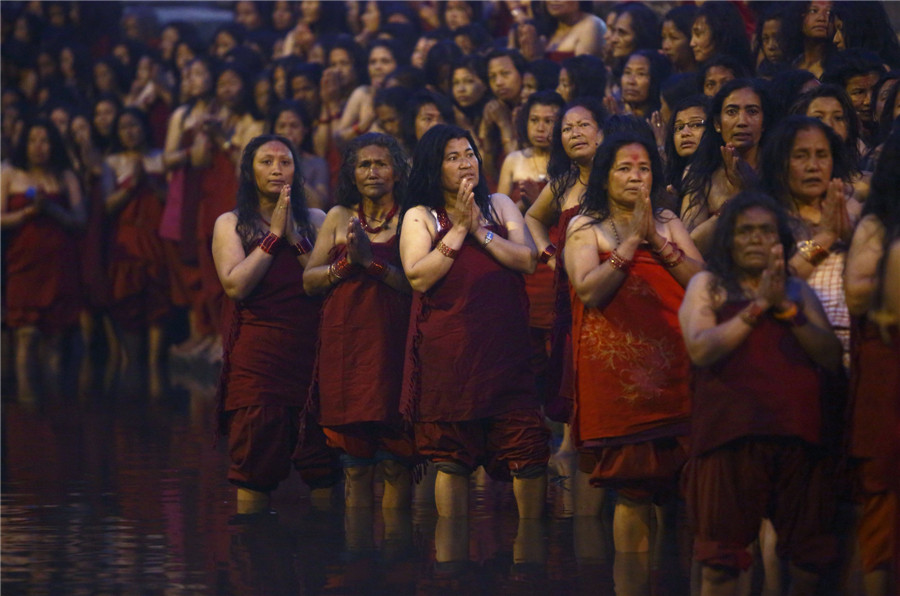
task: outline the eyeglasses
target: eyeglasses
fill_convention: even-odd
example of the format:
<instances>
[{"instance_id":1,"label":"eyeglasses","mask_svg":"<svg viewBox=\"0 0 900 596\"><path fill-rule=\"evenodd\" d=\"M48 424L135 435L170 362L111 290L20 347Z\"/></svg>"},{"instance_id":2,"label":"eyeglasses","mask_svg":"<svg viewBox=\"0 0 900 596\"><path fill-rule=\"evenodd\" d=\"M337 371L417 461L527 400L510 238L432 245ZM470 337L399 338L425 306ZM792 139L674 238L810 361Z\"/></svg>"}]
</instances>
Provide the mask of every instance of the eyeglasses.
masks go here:
<instances>
[{"instance_id":1,"label":"eyeglasses","mask_svg":"<svg viewBox=\"0 0 900 596\"><path fill-rule=\"evenodd\" d=\"M683 131L686 127L692 131L696 132L703 128L705 124L705 120L697 120L685 123L681 122L676 122L674 125L674 132L679 133Z\"/></svg>"}]
</instances>

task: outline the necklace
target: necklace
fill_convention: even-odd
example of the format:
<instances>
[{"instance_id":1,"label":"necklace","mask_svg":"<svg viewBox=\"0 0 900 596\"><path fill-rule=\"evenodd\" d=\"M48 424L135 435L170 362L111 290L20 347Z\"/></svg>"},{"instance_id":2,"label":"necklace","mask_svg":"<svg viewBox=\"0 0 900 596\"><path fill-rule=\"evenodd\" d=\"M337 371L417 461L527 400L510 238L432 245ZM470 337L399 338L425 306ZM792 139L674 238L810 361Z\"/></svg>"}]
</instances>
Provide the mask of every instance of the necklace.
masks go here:
<instances>
[{"instance_id":1,"label":"necklace","mask_svg":"<svg viewBox=\"0 0 900 596\"><path fill-rule=\"evenodd\" d=\"M366 232L370 234L376 234L385 229L398 210L398 204L395 202L383 220L380 221L384 222L380 226L374 227L369 227L365 213L363 209L362 201L360 201L357 212L359 221Z\"/></svg>"},{"instance_id":2,"label":"necklace","mask_svg":"<svg viewBox=\"0 0 900 596\"><path fill-rule=\"evenodd\" d=\"M618 247L621 243L621 241L613 218L610 216L609 220L611 227L612 230L616 240L616 247Z\"/></svg>"}]
</instances>

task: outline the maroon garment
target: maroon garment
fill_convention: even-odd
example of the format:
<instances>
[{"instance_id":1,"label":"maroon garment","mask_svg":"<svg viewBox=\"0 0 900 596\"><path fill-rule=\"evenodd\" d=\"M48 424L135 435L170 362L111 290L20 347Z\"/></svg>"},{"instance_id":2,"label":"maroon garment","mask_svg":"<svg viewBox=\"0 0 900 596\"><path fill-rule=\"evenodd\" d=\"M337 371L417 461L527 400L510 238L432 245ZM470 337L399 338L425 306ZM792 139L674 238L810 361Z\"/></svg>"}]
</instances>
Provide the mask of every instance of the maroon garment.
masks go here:
<instances>
[{"instance_id":1,"label":"maroon garment","mask_svg":"<svg viewBox=\"0 0 900 596\"><path fill-rule=\"evenodd\" d=\"M163 205L155 190L148 173L147 179L134 193L134 197L115 215L112 224L109 278L112 286L111 316L123 328L129 330L141 330L149 324L162 322L168 315L171 307L167 259L163 242L157 232L162 213Z\"/></svg>"},{"instance_id":2,"label":"maroon garment","mask_svg":"<svg viewBox=\"0 0 900 596\"><path fill-rule=\"evenodd\" d=\"M820 376L817 367L793 335L789 327L767 314L760 317L758 325L736 349L715 363L705 367L695 367L693 372L692 455L702 455L735 439L751 436L770 436L797 437L811 444L819 444L821 440ZM748 301L728 302L717 312L717 323L730 319L747 306Z\"/></svg>"},{"instance_id":3,"label":"maroon garment","mask_svg":"<svg viewBox=\"0 0 900 596\"><path fill-rule=\"evenodd\" d=\"M47 332L57 333L78 324L80 305L80 289L79 254L76 249L75 236L67 230L53 217L40 213L15 230L4 233L5 248L3 257L6 265L5 294L6 303L5 322L11 328L35 326ZM24 209L32 202L23 192L8 196L8 210L12 212ZM69 204L66 194L47 194L46 200L68 210Z\"/></svg>"},{"instance_id":4,"label":"maroon garment","mask_svg":"<svg viewBox=\"0 0 900 596\"><path fill-rule=\"evenodd\" d=\"M555 295L554 288L555 273L547 264L539 262L534 273L525 275L526 292L529 299L529 326L543 329L550 329L552 325ZM523 188L527 185L533 187L532 196L537 196L547 183L546 180L522 180L514 182L510 195L511 199L518 204L524 192ZM559 228L558 224L551 227L549 231L550 243L558 244Z\"/></svg>"},{"instance_id":5,"label":"maroon garment","mask_svg":"<svg viewBox=\"0 0 900 596\"><path fill-rule=\"evenodd\" d=\"M558 64L562 64L563 61L567 59L575 56L575 51L550 51L545 53L545 59L550 60Z\"/></svg>"},{"instance_id":6,"label":"maroon garment","mask_svg":"<svg viewBox=\"0 0 900 596\"><path fill-rule=\"evenodd\" d=\"M323 305L317 366L318 412L321 425L331 427L366 422L382 422L398 428L403 424L399 409L405 348L411 296L398 291L361 270L357 270L352 277L336 285L329 293ZM402 267L396 247L397 235L385 243L371 243L373 255L387 264ZM332 252L332 262L346 256L347 245L339 245Z\"/></svg>"},{"instance_id":7,"label":"maroon garment","mask_svg":"<svg viewBox=\"0 0 900 596\"><path fill-rule=\"evenodd\" d=\"M530 362L530 347L528 323L528 303L521 274L502 266L473 238L467 237L448 273L425 293L414 291L406 353L405 374L401 410L406 419L418 422L445 422L474 420L491 417L512 410L539 407ZM446 213L442 208L438 213L440 228L435 242L440 241L452 225ZM505 237L505 228L490 226L494 233Z\"/></svg>"},{"instance_id":8,"label":"maroon garment","mask_svg":"<svg viewBox=\"0 0 900 596\"><path fill-rule=\"evenodd\" d=\"M250 295L240 302L227 300L225 310L225 358L220 385L220 406L225 412L249 406L303 406L311 383L321 303L321 298L308 296L303 292L302 279L303 269L291 248L283 246L275 255L269 269Z\"/></svg>"},{"instance_id":9,"label":"maroon garment","mask_svg":"<svg viewBox=\"0 0 900 596\"><path fill-rule=\"evenodd\" d=\"M82 280L83 303L87 308L98 311L108 308L111 301L111 283L109 279L109 255L108 251L109 239L108 222L101 182L97 176L88 173L84 186L84 197L87 215L87 224L78 239Z\"/></svg>"}]
</instances>

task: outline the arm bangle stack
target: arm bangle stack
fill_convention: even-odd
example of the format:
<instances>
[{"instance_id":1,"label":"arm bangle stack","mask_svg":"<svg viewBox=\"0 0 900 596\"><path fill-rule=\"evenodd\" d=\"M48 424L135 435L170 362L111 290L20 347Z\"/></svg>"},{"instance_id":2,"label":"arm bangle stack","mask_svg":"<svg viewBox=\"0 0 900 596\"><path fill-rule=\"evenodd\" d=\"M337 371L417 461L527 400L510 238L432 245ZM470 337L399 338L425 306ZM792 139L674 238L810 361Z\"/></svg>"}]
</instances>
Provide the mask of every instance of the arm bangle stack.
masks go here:
<instances>
[{"instance_id":1,"label":"arm bangle stack","mask_svg":"<svg viewBox=\"0 0 900 596\"><path fill-rule=\"evenodd\" d=\"M451 259L456 259L460 251L452 248L447 245L441 240L437 246L437 250L443 255Z\"/></svg>"},{"instance_id":2,"label":"arm bangle stack","mask_svg":"<svg viewBox=\"0 0 900 596\"><path fill-rule=\"evenodd\" d=\"M328 273L329 279L333 284L348 279L354 272L355 266L349 263L346 257L343 257L337 261L332 263L329 267Z\"/></svg>"},{"instance_id":3,"label":"arm bangle stack","mask_svg":"<svg viewBox=\"0 0 900 596\"><path fill-rule=\"evenodd\" d=\"M815 267L823 261L829 256L830 252L819 244L811 240L806 240L797 243L798 251L802 257Z\"/></svg>"},{"instance_id":4,"label":"arm bangle stack","mask_svg":"<svg viewBox=\"0 0 900 596\"><path fill-rule=\"evenodd\" d=\"M259 241L259 246L266 254L274 255L282 245L282 238L270 232Z\"/></svg>"},{"instance_id":5,"label":"arm bangle stack","mask_svg":"<svg viewBox=\"0 0 900 596\"><path fill-rule=\"evenodd\" d=\"M370 265L366 269L367 273L376 279L381 280L385 278L388 272L388 266L384 262L374 257Z\"/></svg>"},{"instance_id":6,"label":"arm bangle stack","mask_svg":"<svg viewBox=\"0 0 900 596\"><path fill-rule=\"evenodd\" d=\"M547 245L540 255L539 260L542 263L546 264L555 255L557 251L557 247L552 243Z\"/></svg>"},{"instance_id":7,"label":"arm bangle stack","mask_svg":"<svg viewBox=\"0 0 900 596\"><path fill-rule=\"evenodd\" d=\"M613 250L610 255L609 262L613 268L621 271L627 274L632 264L630 260L626 260L618 254L616 250Z\"/></svg>"},{"instance_id":8,"label":"arm bangle stack","mask_svg":"<svg viewBox=\"0 0 900 596\"><path fill-rule=\"evenodd\" d=\"M308 237L303 236L298 242L294 244L294 248L296 252L297 256L301 256L310 252L313 248L312 244Z\"/></svg>"}]
</instances>

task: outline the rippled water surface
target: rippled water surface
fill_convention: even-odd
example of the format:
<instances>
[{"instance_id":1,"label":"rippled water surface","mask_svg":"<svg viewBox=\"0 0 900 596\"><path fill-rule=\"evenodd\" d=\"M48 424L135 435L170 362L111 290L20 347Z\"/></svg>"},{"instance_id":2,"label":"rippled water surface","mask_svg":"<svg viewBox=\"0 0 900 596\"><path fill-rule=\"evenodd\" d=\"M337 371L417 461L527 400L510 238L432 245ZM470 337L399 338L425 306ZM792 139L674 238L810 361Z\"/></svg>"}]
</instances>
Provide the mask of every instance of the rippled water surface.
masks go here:
<instances>
[{"instance_id":1,"label":"rippled water surface","mask_svg":"<svg viewBox=\"0 0 900 596\"><path fill-rule=\"evenodd\" d=\"M439 524L431 504L420 501L411 513L385 515L379 510L344 510L340 488L330 495L312 497L295 475L273 495L273 514L254 520L235 520L234 490L226 481L227 458L222 443L213 443L213 371L193 369L173 375L172 388L162 398L150 399L139 388L74 389L31 406L17 403L9 389L2 393L2 563L0 574L3 595L16 594L613 594L613 568L597 520L574 522L561 516L562 488L552 483L548 493L548 516L543 520L519 524L510 485L473 481L470 519L462 524ZM668 574L658 594L682 594L680 573ZM436 564L436 549L457 554L461 561Z\"/></svg>"}]
</instances>

